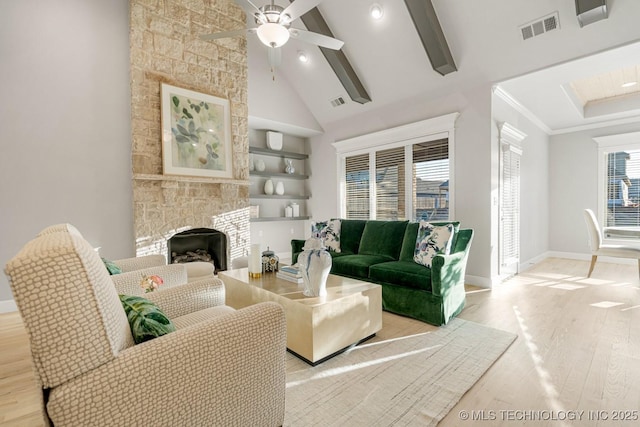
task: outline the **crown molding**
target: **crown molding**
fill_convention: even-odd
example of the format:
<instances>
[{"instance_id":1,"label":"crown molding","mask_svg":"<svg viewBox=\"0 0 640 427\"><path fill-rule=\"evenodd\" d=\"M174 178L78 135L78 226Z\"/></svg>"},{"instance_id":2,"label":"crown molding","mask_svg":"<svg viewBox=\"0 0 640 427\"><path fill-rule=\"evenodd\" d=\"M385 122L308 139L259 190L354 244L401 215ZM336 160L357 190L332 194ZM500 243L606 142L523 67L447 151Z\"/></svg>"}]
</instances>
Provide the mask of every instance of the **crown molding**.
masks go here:
<instances>
[{"instance_id":1,"label":"crown molding","mask_svg":"<svg viewBox=\"0 0 640 427\"><path fill-rule=\"evenodd\" d=\"M553 130L549 127L533 113L518 101L511 95L499 86L494 86L493 93L521 114L548 135L553 134Z\"/></svg>"}]
</instances>

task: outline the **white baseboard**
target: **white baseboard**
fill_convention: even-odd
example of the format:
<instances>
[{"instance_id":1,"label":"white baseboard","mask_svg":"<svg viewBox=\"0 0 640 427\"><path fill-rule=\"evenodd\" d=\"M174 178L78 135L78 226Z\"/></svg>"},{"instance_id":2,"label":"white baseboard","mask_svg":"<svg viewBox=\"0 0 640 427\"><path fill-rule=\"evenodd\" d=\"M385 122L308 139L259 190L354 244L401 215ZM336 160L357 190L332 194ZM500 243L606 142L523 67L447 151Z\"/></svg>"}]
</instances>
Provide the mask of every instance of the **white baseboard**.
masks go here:
<instances>
[{"instance_id":1,"label":"white baseboard","mask_svg":"<svg viewBox=\"0 0 640 427\"><path fill-rule=\"evenodd\" d=\"M565 252L551 251L546 253L547 256L544 258L562 258L579 260L590 261L591 259L591 254L577 253ZM598 258L598 262L604 262L618 264L635 265L639 262L636 259L626 258L599 256Z\"/></svg>"},{"instance_id":2,"label":"white baseboard","mask_svg":"<svg viewBox=\"0 0 640 427\"><path fill-rule=\"evenodd\" d=\"M490 289L495 285L494 280L484 277L481 276L465 275L465 283L468 284L488 289Z\"/></svg>"},{"instance_id":3,"label":"white baseboard","mask_svg":"<svg viewBox=\"0 0 640 427\"><path fill-rule=\"evenodd\" d=\"M0 301L0 314L5 313L14 312L18 310L14 300L7 300L5 301Z\"/></svg>"},{"instance_id":4,"label":"white baseboard","mask_svg":"<svg viewBox=\"0 0 640 427\"><path fill-rule=\"evenodd\" d=\"M523 272L534 266L536 264L544 260L545 259L550 257L549 252L545 252L537 256L519 264L519 272Z\"/></svg>"}]
</instances>

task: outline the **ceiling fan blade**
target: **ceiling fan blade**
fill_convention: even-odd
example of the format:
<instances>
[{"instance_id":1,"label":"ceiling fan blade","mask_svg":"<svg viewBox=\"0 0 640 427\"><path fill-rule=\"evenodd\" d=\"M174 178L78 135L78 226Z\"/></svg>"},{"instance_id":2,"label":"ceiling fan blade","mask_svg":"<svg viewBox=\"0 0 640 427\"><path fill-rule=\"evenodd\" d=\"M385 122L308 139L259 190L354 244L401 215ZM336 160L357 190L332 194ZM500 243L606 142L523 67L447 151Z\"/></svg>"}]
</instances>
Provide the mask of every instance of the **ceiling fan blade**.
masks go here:
<instances>
[{"instance_id":1,"label":"ceiling fan blade","mask_svg":"<svg viewBox=\"0 0 640 427\"><path fill-rule=\"evenodd\" d=\"M310 10L318 5L323 0L296 0L284 9L282 13L290 16L290 22L297 18L303 15Z\"/></svg>"},{"instance_id":2,"label":"ceiling fan blade","mask_svg":"<svg viewBox=\"0 0 640 427\"><path fill-rule=\"evenodd\" d=\"M251 28L247 29L241 29L225 31L206 35L201 35L199 39L206 40L212 40L224 38L234 37L241 36L246 34L255 32L255 28Z\"/></svg>"},{"instance_id":3,"label":"ceiling fan blade","mask_svg":"<svg viewBox=\"0 0 640 427\"><path fill-rule=\"evenodd\" d=\"M317 45L323 47L335 50L340 50L344 44L344 42L340 40L317 33L295 28L289 30L291 37L298 39L305 42Z\"/></svg>"},{"instance_id":4,"label":"ceiling fan blade","mask_svg":"<svg viewBox=\"0 0 640 427\"><path fill-rule=\"evenodd\" d=\"M277 47L268 47L268 59L270 67L274 70L281 64L281 48Z\"/></svg>"}]
</instances>

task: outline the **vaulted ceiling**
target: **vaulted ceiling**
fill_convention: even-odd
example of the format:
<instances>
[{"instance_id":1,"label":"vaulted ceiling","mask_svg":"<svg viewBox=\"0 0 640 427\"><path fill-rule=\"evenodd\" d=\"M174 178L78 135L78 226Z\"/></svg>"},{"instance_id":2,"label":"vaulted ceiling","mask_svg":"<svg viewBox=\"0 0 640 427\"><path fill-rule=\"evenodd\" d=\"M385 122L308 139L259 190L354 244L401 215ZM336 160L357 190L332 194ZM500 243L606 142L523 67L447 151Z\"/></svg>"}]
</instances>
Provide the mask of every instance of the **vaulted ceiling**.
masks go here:
<instances>
[{"instance_id":1,"label":"vaulted ceiling","mask_svg":"<svg viewBox=\"0 0 640 427\"><path fill-rule=\"evenodd\" d=\"M292 38L282 48L282 63L273 74L268 64L266 48L256 37L248 36L250 90L269 84L284 84L305 107L321 129L350 117L391 108L404 100L422 97L437 98L456 92L464 92L482 84L510 81L502 87L526 105L536 102L531 80L518 82L518 77L578 58L582 58L640 40L640 0L609 0L609 18L580 28L577 20L574 0L433 0L433 5L457 67L458 71L443 76L433 70L405 4L403 0L325 0L317 6L335 37L345 42L343 50L372 100L363 104L352 101L318 48ZM558 29L524 41L519 27L556 12L560 23ZM543 123L550 131L578 125L585 118L575 117L562 123ZM382 20L372 20L369 11L375 1L385 9ZM562 81L563 88L576 80L597 75L583 72L570 77L564 74ZM600 63L597 72L607 72L632 64ZM298 51L304 51L310 59L306 64L297 59ZM347 103L337 107L332 106L331 100L341 96ZM292 27L305 28L301 20L295 20ZM276 0L277 4L287 7L289 0ZM254 113L250 95L249 115ZM604 61L613 61L617 55L610 56ZM535 106L528 105L530 111L536 110ZM256 0L258 7L264 3ZM546 86L546 80L538 83Z\"/></svg>"}]
</instances>

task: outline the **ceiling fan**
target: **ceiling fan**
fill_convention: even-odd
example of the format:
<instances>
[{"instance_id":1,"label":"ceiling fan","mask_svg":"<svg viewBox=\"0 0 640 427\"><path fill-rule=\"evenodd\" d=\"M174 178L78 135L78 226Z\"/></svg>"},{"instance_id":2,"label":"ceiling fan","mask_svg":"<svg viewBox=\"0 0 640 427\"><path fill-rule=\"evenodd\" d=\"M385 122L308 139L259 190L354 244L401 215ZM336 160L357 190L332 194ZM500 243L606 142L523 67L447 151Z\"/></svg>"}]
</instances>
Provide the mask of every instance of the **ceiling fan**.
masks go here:
<instances>
[{"instance_id":1,"label":"ceiling fan","mask_svg":"<svg viewBox=\"0 0 640 427\"><path fill-rule=\"evenodd\" d=\"M256 34L261 42L269 48L269 63L273 69L280 63L280 49L291 37L315 45L335 50L341 49L344 43L340 40L317 33L290 27L292 21L303 15L319 4L323 0L296 0L285 8L276 4L271 0L271 3L258 7L250 0L234 0L246 11L254 16L256 27L226 31L200 36L202 40L212 40L240 36L247 34Z\"/></svg>"}]
</instances>

